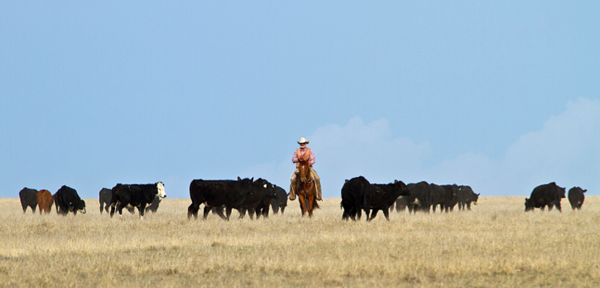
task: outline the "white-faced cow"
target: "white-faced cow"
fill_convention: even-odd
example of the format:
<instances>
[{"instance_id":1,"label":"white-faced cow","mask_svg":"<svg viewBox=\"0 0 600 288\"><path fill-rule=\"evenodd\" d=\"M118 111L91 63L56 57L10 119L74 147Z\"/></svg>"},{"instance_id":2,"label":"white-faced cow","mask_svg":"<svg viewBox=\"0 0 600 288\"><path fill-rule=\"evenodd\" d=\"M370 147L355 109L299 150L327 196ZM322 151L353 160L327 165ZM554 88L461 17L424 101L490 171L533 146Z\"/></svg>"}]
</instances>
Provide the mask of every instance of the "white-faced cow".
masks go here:
<instances>
[{"instance_id":1,"label":"white-faced cow","mask_svg":"<svg viewBox=\"0 0 600 288\"><path fill-rule=\"evenodd\" d=\"M76 190L70 187L64 185L54 194L54 198L57 214L65 216L71 211L75 216L79 212L86 214L86 208L85 201L81 199Z\"/></svg>"},{"instance_id":2,"label":"white-faced cow","mask_svg":"<svg viewBox=\"0 0 600 288\"><path fill-rule=\"evenodd\" d=\"M129 205L137 207L140 215L140 219L143 219L146 206L153 201L156 197L165 198L166 194L163 182L159 182L152 184L118 184L112 188L111 210L110 215L112 217L116 209L122 216L122 209Z\"/></svg>"},{"instance_id":3,"label":"white-faced cow","mask_svg":"<svg viewBox=\"0 0 600 288\"><path fill-rule=\"evenodd\" d=\"M530 198L525 198L525 212L530 211L535 209L533 208L540 208L543 210L547 205L550 211L555 206L561 212L561 199L565 197L565 188L559 186L554 182L550 182L552 183L540 185L534 188L531 194Z\"/></svg>"},{"instance_id":4,"label":"white-faced cow","mask_svg":"<svg viewBox=\"0 0 600 288\"><path fill-rule=\"evenodd\" d=\"M568 194L568 198L571 206L573 210L577 209L580 210L584 201L585 197L584 193L588 190L587 189L583 189L579 187L574 187L569 190Z\"/></svg>"},{"instance_id":5,"label":"white-faced cow","mask_svg":"<svg viewBox=\"0 0 600 288\"><path fill-rule=\"evenodd\" d=\"M37 195L38 191L34 189L32 189L25 187L19 193L20 200L22 208L24 214L26 211L27 207L30 207L33 213L35 213L36 208L38 204L37 199Z\"/></svg>"}]
</instances>

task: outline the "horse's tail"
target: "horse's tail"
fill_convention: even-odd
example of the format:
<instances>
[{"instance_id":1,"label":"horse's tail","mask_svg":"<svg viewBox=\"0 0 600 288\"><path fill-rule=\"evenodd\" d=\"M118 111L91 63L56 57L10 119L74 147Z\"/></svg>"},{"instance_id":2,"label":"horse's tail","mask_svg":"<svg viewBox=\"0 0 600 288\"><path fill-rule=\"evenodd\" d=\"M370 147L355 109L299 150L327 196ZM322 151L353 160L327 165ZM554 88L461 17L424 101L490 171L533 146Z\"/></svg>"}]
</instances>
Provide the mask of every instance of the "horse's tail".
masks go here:
<instances>
[{"instance_id":1,"label":"horse's tail","mask_svg":"<svg viewBox=\"0 0 600 288\"><path fill-rule=\"evenodd\" d=\"M313 209L320 209L320 207L316 199L316 197L314 197L313 200Z\"/></svg>"}]
</instances>

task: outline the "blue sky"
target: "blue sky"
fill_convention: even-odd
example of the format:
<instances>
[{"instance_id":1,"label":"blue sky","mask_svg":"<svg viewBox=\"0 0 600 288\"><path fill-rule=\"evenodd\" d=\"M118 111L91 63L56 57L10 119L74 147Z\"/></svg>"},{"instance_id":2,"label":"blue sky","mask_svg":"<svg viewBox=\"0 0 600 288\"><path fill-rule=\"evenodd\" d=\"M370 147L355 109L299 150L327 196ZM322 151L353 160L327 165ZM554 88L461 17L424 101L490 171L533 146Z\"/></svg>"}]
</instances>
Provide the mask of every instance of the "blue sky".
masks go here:
<instances>
[{"instance_id":1,"label":"blue sky","mask_svg":"<svg viewBox=\"0 0 600 288\"><path fill-rule=\"evenodd\" d=\"M471 185L482 196L527 196L536 185L554 181L564 187L580 186L589 190L588 195L600 195L600 54L600 4L596 1L384 1L114 1L87 2L7 1L0 4L0 113L0 197L16 197L23 187L56 191L66 183L86 198L96 197L99 189L121 183L151 183L163 180L169 198L189 198L188 186L192 179L234 179L240 177L263 177L288 190L288 179L294 167L290 159L300 137L306 137L315 152L325 197L339 197L344 180L364 174L371 182L386 183L397 179L408 183L422 181Z\"/></svg>"}]
</instances>

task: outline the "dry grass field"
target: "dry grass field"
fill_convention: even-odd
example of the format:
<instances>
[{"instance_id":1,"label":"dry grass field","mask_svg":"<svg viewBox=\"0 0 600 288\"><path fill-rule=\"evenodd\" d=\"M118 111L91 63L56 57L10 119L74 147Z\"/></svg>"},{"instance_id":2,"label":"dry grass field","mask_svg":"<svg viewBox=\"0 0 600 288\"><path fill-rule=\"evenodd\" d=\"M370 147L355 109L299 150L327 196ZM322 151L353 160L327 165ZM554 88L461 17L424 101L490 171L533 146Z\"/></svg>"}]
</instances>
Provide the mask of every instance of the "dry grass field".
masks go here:
<instances>
[{"instance_id":1,"label":"dry grass field","mask_svg":"<svg viewBox=\"0 0 600 288\"><path fill-rule=\"evenodd\" d=\"M86 199L88 213L84 215L57 216L54 211L51 215L23 214L18 199L0 199L0 287L247 287L312 286L347 287L600 287L600 197L587 197L582 211L572 212L567 200L563 199L563 211L524 213L524 197L482 197L473 211L414 215L393 212L388 223L381 213L372 223L341 221L340 199L326 199L312 219L301 218L297 201L290 202L285 214L258 220L236 219L226 222L213 215L206 220L188 221L186 215L190 199L165 199L156 214L147 216L143 221L126 211L122 219L99 213L97 199Z\"/></svg>"}]
</instances>

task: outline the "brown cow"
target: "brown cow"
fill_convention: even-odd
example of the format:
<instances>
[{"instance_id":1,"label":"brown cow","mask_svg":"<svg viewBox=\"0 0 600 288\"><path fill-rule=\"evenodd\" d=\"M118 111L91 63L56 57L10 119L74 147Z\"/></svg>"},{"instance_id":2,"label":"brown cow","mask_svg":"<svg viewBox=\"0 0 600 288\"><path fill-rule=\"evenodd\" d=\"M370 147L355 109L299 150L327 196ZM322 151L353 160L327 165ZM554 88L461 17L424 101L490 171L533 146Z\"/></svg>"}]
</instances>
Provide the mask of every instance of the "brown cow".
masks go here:
<instances>
[{"instance_id":1,"label":"brown cow","mask_svg":"<svg viewBox=\"0 0 600 288\"><path fill-rule=\"evenodd\" d=\"M40 216L44 210L47 215L51 212L51 208L54 202L54 199L51 193L47 190L41 190L37 193L36 197L39 206Z\"/></svg>"}]
</instances>

